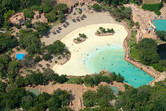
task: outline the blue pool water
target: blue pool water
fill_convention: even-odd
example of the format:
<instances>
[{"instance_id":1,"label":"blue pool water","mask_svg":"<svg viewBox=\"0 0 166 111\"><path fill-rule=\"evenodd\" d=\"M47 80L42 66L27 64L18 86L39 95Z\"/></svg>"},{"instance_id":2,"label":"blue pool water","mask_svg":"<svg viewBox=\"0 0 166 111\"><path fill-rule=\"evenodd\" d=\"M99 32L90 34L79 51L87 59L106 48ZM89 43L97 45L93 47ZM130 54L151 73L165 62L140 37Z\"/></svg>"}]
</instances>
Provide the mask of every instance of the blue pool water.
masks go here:
<instances>
[{"instance_id":1,"label":"blue pool water","mask_svg":"<svg viewBox=\"0 0 166 111\"><path fill-rule=\"evenodd\" d=\"M108 70L110 72L116 72L117 74L120 73L125 78L125 82L126 82L136 88L147 84L154 79L154 78L145 72L138 68L128 62L124 60L124 56L125 54L123 49L122 46L114 44L109 47L104 47L100 48L99 47L97 51L93 51L89 56L89 65L88 67L97 73L98 73L102 70Z\"/></svg>"},{"instance_id":2,"label":"blue pool water","mask_svg":"<svg viewBox=\"0 0 166 111\"><path fill-rule=\"evenodd\" d=\"M166 20L162 19L157 19L159 20L154 20L153 22L156 27L156 30L159 31L166 31Z\"/></svg>"},{"instance_id":3,"label":"blue pool water","mask_svg":"<svg viewBox=\"0 0 166 111\"><path fill-rule=\"evenodd\" d=\"M16 56L17 60L23 60L23 59L25 55L26 54L17 54Z\"/></svg>"}]
</instances>

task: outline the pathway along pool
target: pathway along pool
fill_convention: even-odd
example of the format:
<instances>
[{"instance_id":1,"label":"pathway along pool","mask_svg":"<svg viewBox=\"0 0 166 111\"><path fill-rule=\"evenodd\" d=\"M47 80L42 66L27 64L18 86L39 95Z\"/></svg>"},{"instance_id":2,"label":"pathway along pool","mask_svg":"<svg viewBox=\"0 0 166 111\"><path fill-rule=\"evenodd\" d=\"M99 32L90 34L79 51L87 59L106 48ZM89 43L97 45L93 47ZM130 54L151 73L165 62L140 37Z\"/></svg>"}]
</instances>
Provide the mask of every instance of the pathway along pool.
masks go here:
<instances>
[{"instance_id":1,"label":"pathway along pool","mask_svg":"<svg viewBox=\"0 0 166 111\"><path fill-rule=\"evenodd\" d=\"M125 79L124 81L129 84L136 88L147 84L154 79L154 78L145 72L138 68L128 62L124 60L124 56L125 54L123 48L120 46L115 44L111 44L111 48L105 47L98 48L97 52L96 50L89 54L89 65L88 67L94 71L98 73L99 72L102 70L108 70L110 72L116 72L116 74L120 73ZM85 59L87 59L86 57Z\"/></svg>"},{"instance_id":2,"label":"pathway along pool","mask_svg":"<svg viewBox=\"0 0 166 111\"><path fill-rule=\"evenodd\" d=\"M156 27L156 30L159 31L166 31L166 20L164 19L157 19L159 20L154 20L153 22Z\"/></svg>"}]
</instances>

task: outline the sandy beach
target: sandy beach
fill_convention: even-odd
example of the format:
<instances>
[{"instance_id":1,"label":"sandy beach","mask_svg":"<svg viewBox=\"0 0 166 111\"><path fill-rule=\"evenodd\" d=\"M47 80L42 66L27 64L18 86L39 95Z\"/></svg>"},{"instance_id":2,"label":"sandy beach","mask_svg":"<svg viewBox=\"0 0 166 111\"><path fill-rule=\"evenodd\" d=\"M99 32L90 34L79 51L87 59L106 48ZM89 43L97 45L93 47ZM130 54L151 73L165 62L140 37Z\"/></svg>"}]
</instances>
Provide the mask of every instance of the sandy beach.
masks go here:
<instances>
[{"instance_id":1,"label":"sandy beach","mask_svg":"<svg viewBox=\"0 0 166 111\"><path fill-rule=\"evenodd\" d=\"M106 23L102 24L97 24L91 25L77 29L73 31L60 40L67 45L67 47L71 53L71 58L68 62L63 65L54 65L53 70L57 73L61 75L62 74L70 75L75 76L83 76L87 74L93 74L95 70L89 68L88 64L87 60L88 62L87 56L89 56L89 53L93 52L98 49L109 44L109 47L111 47L111 44L116 44L122 47L123 42L127 35L127 32L123 26L118 24L109 23ZM108 28L112 28L115 30L115 34L110 36L104 36L100 37L95 35L95 33L98 29L100 27ZM79 37L78 36L79 33L83 33L87 35L88 39L84 42L79 44L75 44L73 41L73 38Z\"/></svg>"}]
</instances>

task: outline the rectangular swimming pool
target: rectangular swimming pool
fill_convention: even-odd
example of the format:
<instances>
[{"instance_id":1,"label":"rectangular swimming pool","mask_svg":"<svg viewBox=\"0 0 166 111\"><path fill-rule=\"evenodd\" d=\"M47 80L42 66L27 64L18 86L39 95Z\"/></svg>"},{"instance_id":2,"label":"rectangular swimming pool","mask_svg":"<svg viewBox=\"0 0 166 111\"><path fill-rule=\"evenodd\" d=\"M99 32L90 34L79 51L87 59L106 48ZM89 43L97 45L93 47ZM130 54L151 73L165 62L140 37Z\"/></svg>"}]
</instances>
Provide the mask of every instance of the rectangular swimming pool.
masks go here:
<instances>
[{"instance_id":1,"label":"rectangular swimming pool","mask_svg":"<svg viewBox=\"0 0 166 111\"><path fill-rule=\"evenodd\" d=\"M23 60L23 59L25 55L26 54L17 54L16 56L17 60Z\"/></svg>"}]
</instances>

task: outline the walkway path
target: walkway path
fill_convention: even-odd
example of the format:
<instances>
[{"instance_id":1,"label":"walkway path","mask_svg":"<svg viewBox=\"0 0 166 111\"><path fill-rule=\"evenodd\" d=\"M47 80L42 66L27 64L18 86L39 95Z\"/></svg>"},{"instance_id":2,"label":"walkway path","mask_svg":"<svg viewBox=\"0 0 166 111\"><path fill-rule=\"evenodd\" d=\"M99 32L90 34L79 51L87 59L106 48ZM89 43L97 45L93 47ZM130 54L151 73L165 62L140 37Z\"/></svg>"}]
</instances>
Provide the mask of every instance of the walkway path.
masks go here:
<instances>
[{"instance_id":1,"label":"walkway path","mask_svg":"<svg viewBox=\"0 0 166 111\"><path fill-rule=\"evenodd\" d=\"M166 78L166 72L164 72L162 73L156 77L153 81L152 81L147 85L155 86L155 82L164 81Z\"/></svg>"}]
</instances>

